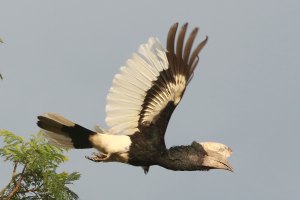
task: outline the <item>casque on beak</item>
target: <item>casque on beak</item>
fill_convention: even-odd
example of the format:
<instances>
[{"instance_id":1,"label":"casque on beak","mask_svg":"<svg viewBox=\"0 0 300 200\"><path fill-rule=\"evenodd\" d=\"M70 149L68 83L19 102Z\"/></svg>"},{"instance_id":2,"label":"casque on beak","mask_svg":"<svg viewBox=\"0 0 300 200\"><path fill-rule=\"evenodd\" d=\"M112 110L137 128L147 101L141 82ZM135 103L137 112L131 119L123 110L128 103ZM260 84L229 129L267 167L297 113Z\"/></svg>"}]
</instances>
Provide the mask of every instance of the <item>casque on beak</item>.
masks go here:
<instances>
[{"instance_id":1,"label":"casque on beak","mask_svg":"<svg viewBox=\"0 0 300 200\"><path fill-rule=\"evenodd\" d=\"M233 172L233 168L229 163L227 159L232 154L232 150L230 148L223 144L214 142L202 142L204 143L199 143L203 149L206 153L206 154L204 157L202 165L209 168L214 169L222 169L227 170Z\"/></svg>"}]
</instances>

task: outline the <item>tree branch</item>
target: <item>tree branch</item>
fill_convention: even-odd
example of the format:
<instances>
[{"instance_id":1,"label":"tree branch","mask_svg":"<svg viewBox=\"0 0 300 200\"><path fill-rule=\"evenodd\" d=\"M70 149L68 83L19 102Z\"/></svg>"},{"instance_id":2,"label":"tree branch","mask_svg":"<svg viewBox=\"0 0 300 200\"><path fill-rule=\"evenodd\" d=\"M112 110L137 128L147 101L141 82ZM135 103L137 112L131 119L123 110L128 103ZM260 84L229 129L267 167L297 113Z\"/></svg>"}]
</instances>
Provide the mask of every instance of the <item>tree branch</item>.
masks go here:
<instances>
[{"instance_id":1,"label":"tree branch","mask_svg":"<svg viewBox=\"0 0 300 200\"><path fill-rule=\"evenodd\" d=\"M12 176L12 180L14 181L14 185L16 188L16 183L15 178L17 174L16 171L18 165L18 161L16 161L14 165Z\"/></svg>"},{"instance_id":2,"label":"tree branch","mask_svg":"<svg viewBox=\"0 0 300 200\"><path fill-rule=\"evenodd\" d=\"M7 197L5 200L9 200L13 198L13 196L17 193L19 189L23 178L25 173L26 167L27 165L25 164L23 169L20 175L20 177L15 187L12 191Z\"/></svg>"},{"instance_id":3,"label":"tree branch","mask_svg":"<svg viewBox=\"0 0 300 200\"><path fill-rule=\"evenodd\" d=\"M15 181L16 177L20 176L21 174L22 173L15 174L17 173L13 174L13 175L10 181L5 188L1 190L0 195L0 197L2 197L7 189L11 186L11 183L12 185Z\"/></svg>"}]
</instances>

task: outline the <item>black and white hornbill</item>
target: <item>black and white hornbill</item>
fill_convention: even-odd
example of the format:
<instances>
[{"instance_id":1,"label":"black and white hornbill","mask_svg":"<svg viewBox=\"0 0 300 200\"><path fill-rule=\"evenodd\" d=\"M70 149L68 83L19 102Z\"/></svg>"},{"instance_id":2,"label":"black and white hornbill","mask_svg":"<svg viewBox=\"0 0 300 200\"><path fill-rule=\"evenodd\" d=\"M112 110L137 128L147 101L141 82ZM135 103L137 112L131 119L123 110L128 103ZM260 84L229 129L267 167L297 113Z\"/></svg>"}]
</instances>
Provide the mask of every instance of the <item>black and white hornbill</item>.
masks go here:
<instances>
[{"instance_id":1,"label":"black and white hornbill","mask_svg":"<svg viewBox=\"0 0 300 200\"><path fill-rule=\"evenodd\" d=\"M194 28L185 42L184 41L188 25L187 23L182 26L175 40L178 27L176 22L170 29L167 38L167 46L165 50L157 38L151 37L147 43L141 45L137 53L134 53L131 57L115 76L107 97L106 114L106 122L111 129L105 130L99 127L94 131L85 128L54 113L47 113L42 116L38 116L38 124L50 142L57 146L80 149L89 148L96 148L98 152L87 158L96 162L120 162L143 167L146 174L152 165L157 165L172 170L192 171L197 170L222 169L233 171L227 159L232 152L230 148L223 144L212 142L199 143L194 141L191 145L181 146L175 146L168 149L165 144L164 138L168 123L174 110L180 101L188 84L192 78L199 59L198 55L207 42L208 37L192 50L192 46L199 28Z\"/></svg>"}]
</instances>

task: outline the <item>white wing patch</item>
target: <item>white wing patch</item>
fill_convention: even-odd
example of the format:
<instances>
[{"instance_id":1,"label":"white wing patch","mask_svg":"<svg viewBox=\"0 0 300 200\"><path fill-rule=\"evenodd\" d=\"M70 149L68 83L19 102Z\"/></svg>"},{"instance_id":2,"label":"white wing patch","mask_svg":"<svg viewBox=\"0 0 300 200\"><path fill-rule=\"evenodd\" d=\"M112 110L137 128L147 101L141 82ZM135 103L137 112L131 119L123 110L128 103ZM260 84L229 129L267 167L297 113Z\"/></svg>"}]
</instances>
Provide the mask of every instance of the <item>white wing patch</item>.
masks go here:
<instances>
[{"instance_id":1,"label":"white wing patch","mask_svg":"<svg viewBox=\"0 0 300 200\"><path fill-rule=\"evenodd\" d=\"M138 53L134 53L130 59L126 62L126 66L121 67L119 74L115 75L112 86L107 97L106 114L107 112L106 122L111 128L109 132L116 134L120 133L125 134L132 134L138 130L137 128L143 103L147 92L152 86L152 82L156 80L159 75L160 71L168 69L168 61L165 52L157 38L150 38L147 43L140 46Z\"/></svg>"},{"instance_id":2,"label":"white wing patch","mask_svg":"<svg viewBox=\"0 0 300 200\"><path fill-rule=\"evenodd\" d=\"M164 70L168 70L169 66L168 60L165 51L157 38L150 38L147 43L140 46L138 53L134 53L130 59L126 62L126 66L121 67L119 74L115 75L111 88L107 97L106 114L107 114L106 121L107 125L111 127L109 132L113 134L124 134L129 135L138 131L138 125L141 117L141 113L147 92L153 85L156 80L160 77L160 73ZM143 108L145 112L140 122L151 122L170 101L174 101L175 106L180 101L181 95L185 88L186 84L185 77L182 75L177 75L174 77L175 83L170 82L167 80L161 82L160 86L160 91L155 92L155 96L151 97L146 108Z\"/></svg>"}]
</instances>

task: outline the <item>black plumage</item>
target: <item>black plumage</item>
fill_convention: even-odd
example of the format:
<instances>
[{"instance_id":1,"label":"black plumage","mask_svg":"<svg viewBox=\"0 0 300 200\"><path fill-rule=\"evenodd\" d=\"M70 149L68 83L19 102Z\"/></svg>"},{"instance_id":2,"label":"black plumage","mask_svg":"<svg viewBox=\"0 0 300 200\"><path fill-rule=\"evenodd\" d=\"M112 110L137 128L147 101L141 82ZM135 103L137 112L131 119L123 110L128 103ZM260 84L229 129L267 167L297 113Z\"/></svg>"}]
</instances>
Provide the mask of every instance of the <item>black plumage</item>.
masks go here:
<instances>
[{"instance_id":1,"label":"black plumage","mask_svg":"<svg viewBox=\"0 0 300 200\"><path fill-rule=\"evenodd\" d=\"M187 86L191 80L199 60L199 54L207 42L207 37L193 49L192 47L198 32L198 28L193 29L185 42L186 33L188 27L187 23L182 26L177 37L178 23L176 23L170 28L167 39L167 49L164 50L158 40L154 38L150 38L148 42L140 47L138 54L134 54L132 58L127 61L126 66L121 68L120 73L115 76L114 80L107 99L107 115L106 122L112 128L109 130L104 130L98 127L96 131L92 131L70 121L57 114L49 113L43 116L39 116L38 126L42 128L47 136L54 144L67 147L82 148L95 148L100 152L87 158L96 162L111 162L115 161L143 167L144 171L147 173L151 165L158 165L171 170L179 170L184 171L218 169L233 170L227 160L231 153L231 149L225 145L219 143L209 142L204 143L194 142L190 145L167 148L164 139L168 124L174 110L181 100Z\"/></svg>"}]
</instances>

